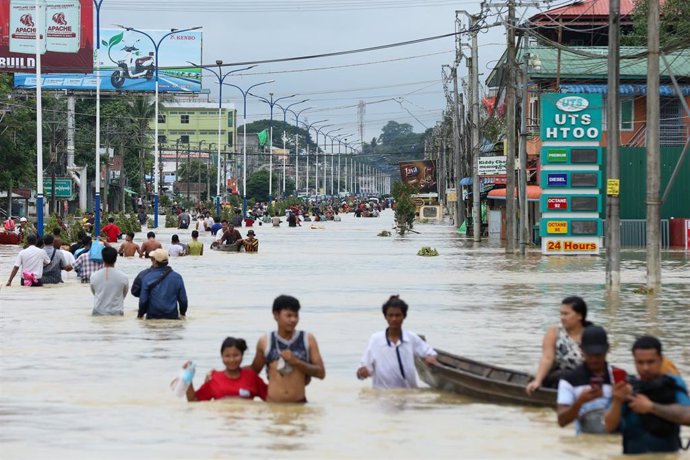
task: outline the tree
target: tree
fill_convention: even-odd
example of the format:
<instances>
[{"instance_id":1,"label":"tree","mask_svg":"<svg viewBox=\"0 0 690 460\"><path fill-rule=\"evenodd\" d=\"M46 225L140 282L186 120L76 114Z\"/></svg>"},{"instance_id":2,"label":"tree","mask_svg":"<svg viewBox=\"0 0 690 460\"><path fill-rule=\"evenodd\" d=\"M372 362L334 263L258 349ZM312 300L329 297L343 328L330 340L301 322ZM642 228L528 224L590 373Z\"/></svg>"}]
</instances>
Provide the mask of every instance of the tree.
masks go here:
<instances>
[{"instance_id":1,"label":"tree","mask_svg":"<svg viewBox=\"0 0 690 460\"><path fill-rule=\"evenodd\" d=\"M314 143L308 132L304 129L296 127L289 123L285 123L281 120L273 119L273 146L282 148L282 137L284 130L287 136L286 149L294 149L295 145L295 133L299 136L300 149L306 148L308 144L313 150ZM270 130L271 122L269 119L263 119L246 124L247 136L253 135L266 129ZM239 125L236 132L243 133L243 127Z\"/></svg>"},{"instance_id":2,"label":"tree","mask_svg":"<svg viewBox=\"0 0 690 460\"><path fill-rule=\"evenodd\" d=\"M138 183L140 193L144 193L146 189L144 181L145 172L149 170L150 165L147 154L152 150L154 141L150 124L155 114L155 107L154 103L149 96L136 96L128 101L127 122L127 130L132 138L131 147L138 152L138 164L139 168L134 172L137 177L128 176L133 183Z\"/></svg>"},{"instance_id":3,"label":"tree","mask_svg":"<svg viewBox=\"0 0 690 460\"><path fill-rule=\"evenodd\" d=\"M215 184L217 167L213 165L209 168L207 162L196 159L191 160L188 168L186 159L181 155L178 171L178 182L205 183L211 179L211 183Z\"/></svg>"},{"instance_id":4,"label":"tree","mask_svg":"<svg viewBox=\"0 0 690 460\"><path fill-rule=\"evenodd\" d=\"M412 195L418 191L415 188L398 181L393 184L392 194L395 199L395 216L396 230L402 237L407 231L411 231L413 226L416 213L416 206L412 199Z\"/></svg>"},{"instance_id":5,"label":"tree","mask_svg":"<svg viewBox=\"0 0 690 460\"><path fill-rule=\"evenodd\" d=\"M660 25L659 29L660 41L661 46L677 45L687 39L690 35L690 11L686 0L666 0L660 6ZM633 29L630 33L621 37L621 44L627 46L647 46L647 30L648 4L647 0L636 0L634 9L632 15Z\"/></svg>"}]
</instances>

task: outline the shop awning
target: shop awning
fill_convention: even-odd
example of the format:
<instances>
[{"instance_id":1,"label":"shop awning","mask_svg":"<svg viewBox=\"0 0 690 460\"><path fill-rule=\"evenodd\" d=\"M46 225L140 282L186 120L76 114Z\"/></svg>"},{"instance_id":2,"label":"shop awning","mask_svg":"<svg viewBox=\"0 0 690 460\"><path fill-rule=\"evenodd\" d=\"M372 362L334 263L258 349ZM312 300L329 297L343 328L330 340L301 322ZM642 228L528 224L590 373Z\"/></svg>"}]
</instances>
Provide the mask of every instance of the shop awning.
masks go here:
<instances>
[{"instance_id":1,"label":"shop awning","mask_svg":"<svg viewBox=\"0 0 690 460\"><path fill-rule=\"evenodd\" d=\"M541 196L542 190L540 186L534 185L527 185L527 193L528 201L539 201ZM506 191L505 187L500 189L495 189L491 190L488 194L488 199L506 200ZM517 200L518 193L516 189L515 196Z\"/></svg>"},{"instance_id":2,"label":"shop awning","mask_svg":"<svg viewBox=\"0 0 690 460\"><path fill-rule=\"evenodd\" d=\"M466 178L462 178L459 182L460 186L471 186L473 183L473 179L470 177L464 177Z\"/></svg>"},{"instance_id":3,"label":"shop awning","mask_svg":"<svg viewBox=\"0 0 690 460\"><path fill-rule=\"evenodd\" d=\"M607 94L608 90L607 84L561 84L561 92L566 93L578 93L601 94ZM619 93L624 96L639 96L647 94L647 84L621 84L619 87ZM676 95L675 88L671 85L659 85L659 95L668 97ZM684 96L690 96L690 85L679 85L681 91Z\"/></svg>"}]
</instances>

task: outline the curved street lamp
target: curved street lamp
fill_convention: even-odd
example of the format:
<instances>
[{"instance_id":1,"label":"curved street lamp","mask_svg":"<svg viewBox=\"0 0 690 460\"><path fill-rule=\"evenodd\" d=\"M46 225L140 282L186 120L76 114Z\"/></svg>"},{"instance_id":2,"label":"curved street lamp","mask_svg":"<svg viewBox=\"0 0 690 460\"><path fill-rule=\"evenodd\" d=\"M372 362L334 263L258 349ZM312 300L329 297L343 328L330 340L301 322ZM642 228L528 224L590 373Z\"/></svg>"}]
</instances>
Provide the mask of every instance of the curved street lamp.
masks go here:
<instances>
[{"instance_id":1,"label":"curved street lamp","mask_svg":"<svg viewBox=\"0 0 690 460\"><path fill-rule=\"evenodd\" d=\"M295 125L297 129L295 136L295 192L296 196L298 195L299 187L299 133L297 132L299 129L299 116L304 112L313 108L314 107L308 107L296 112L290 109L288 109L293 115L295 118ZM305 143L307 141L305 138Z\"/></svg>"},{"instance_id":2,"label":"curved street lamp","mask_svg":"<svg viewBox=\"0 0 690 460\"><path fill-rule=\"evenodd\" d=\"M287 136L285 127L287 123L287 112L290 111L290 107L309 101L309 99L304 99L304 100L290 104L284 107L278 104L275 105L282 110L284 115L283 124L284 129L282 138L283 142L283 151L287 150L286 149ZM283 195L285 195L286 189L286 166L287 154L283 154L283 168L282 189ZM296 193L296 186L295 191Z\"/></svg>"}]
</instances>

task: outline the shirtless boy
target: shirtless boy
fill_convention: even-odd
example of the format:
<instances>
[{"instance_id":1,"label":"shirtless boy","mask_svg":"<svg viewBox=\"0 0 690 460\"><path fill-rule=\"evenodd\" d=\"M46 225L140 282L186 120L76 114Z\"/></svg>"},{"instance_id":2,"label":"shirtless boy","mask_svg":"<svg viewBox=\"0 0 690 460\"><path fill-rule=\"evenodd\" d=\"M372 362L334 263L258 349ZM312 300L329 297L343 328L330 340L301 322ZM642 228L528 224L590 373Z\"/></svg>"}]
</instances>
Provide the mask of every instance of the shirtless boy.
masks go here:
<instances>
[{"instance_id":1,"label":"shirtless boy","mask_svg":"<svg viewBox=\"0 0 690 460\"><path fill-rule=\"evenodd\" d=\"M305 388L311 377L315 377L321 379L325 379L325 367L316 340L312 334L296 330L299 319L300 302L292 296L282 295L275 299L272 307L274 318L277 323L277 330L266 335L259 339L254 360L251 367L258 374L266 366L268 381L268 391L267 402L283 402L302 403L306 402Z\"/></svg>"},{"instance_id":2,"label":"shirtless boy","mask_svg":"<svg viewBox=\"0 0 690 460\"><path fill-rule=\"evenodd\" d=\"M133 242L134 234L133 232L129 232L126 236L125 241L121 245L118 252L120 256L128 257L132 257L138 254L142 254L139 245Z\"/></svg>"},{"instance_id":3,"label":"shirtless boy","mask_svg":"<svg viewBox=\"0 0 690 460\"><path fill-rule=\"evenodd\" d=\"M155 239L155 232L148 232L146 241L142 243L140 250L140 257L144 257L148 258L150 252L154 251L156 249L162 248L161 243Z\"/></svg>"}]
</instances>

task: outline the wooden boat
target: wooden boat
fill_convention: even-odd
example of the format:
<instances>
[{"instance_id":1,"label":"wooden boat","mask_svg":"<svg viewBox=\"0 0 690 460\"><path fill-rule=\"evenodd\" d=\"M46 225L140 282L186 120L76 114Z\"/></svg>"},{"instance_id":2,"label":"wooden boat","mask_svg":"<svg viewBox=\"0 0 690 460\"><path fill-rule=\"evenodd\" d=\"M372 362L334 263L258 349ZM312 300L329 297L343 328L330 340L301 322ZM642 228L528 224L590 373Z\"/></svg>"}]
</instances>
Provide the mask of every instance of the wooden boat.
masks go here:
<instances>
[{"instance_id":1,"label":"wooden boat","mask_svg":"<svg viewBox=\"0 0 690 460\"><path fill-rule=\"evenodd\" d=\"M211 248L212 250L224 252L240 252L240 246L237 246L233 244L229 245L220 245L216 247Z\"/></svg>"},{"instance_id":2,"label":"wooden boat","mask_svg":"<svg viewBox=\"0 0 690 460\"><path fill-rule=\"evenodd\" d=\"M422 359L416 359L415 363L421 379L433 388L456 393L494 403L503 403L556 408L557 391L553 389L546 389L540 388L530 396L525 391L525 387L534 377L528 374L475 361L440 350L436 350L438 354L437 358L439 365L427 365Z\"/></svg>"},{"instance_id":3,"label":"wooden boat","mask_svg":"<svg viewBox=\"0 0 690 460\"><path fill-rule=\"evenodd\" d=\"M15 245L21 244L20 243L20 237L18 234L10 232L0 232L0 244Z\"/></svg>"}]
</instances>

